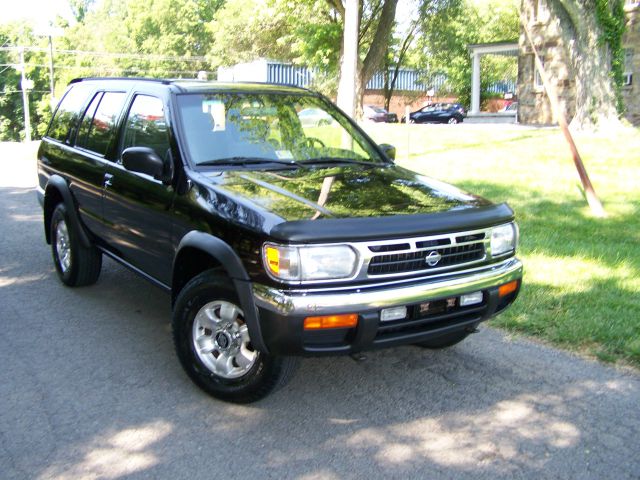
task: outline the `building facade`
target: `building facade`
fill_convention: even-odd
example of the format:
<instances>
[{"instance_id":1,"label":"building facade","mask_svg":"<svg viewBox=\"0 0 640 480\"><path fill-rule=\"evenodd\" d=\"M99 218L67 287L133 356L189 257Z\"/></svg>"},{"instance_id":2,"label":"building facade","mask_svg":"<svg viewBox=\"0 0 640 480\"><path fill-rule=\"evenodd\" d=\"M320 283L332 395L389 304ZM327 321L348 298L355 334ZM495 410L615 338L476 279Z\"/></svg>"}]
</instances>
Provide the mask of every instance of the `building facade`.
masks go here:
<instances>
[{"instance_id":1,"label":"building facade","mask_svg":"<svg viewBox=\"0 0 640 480\"><path fill-rule=\"evenodd\" d=\"M576 111L575 96L575 80L572 73L566 66L570 63L567 57L568 45L564 44L560 22L551 13L546 0L522 0L521 15L522 23L527 26L547 74L557 91L561 107L570 122ZM520 52L518 62L518 119L520 123L544 125L557 123L550 101L544 90L541 77L535 65L534 53L523 30L519 38ZM623 40L625 55L625 84L622 91L626 109L625 117L632 123L636 125L640 124L640 93L638 83L640 79L640 2L627 0L625 7L626 21L626 31Z\"/></svg>"},{"instance_id":2,"label":"building facade","mask_svg":"<svg viewBox=\"0 0 640 480\"><path fill-rule=\"evenodd\" d=\"M448 93L447 78L441 74L432 76L425 80L425 73L418 70L405 68L399 70L393 94L389 107L389 111L395 113L400 118L406 115L406 109L414 111L428 104L441 102L450 103L457 101L456 97ZM267 59L258 59L251 62L237 64L227 67L219 67L217 73L217 80L226 82L243 81L249 81L293 85L305 88L314 88L315 78L320 72L315 69ZM363 105L383 106L385 102L384 91L384 76L382 72L377 72L366 85ZM516 87L515 79L508 79L484 87L486 92L501 94L514 91ZM504 106L499 102L494 105L490 102L488 106L496 111ZM514 45L514 56L517 51L517 45Z\"/></svg>"}]
</instances>

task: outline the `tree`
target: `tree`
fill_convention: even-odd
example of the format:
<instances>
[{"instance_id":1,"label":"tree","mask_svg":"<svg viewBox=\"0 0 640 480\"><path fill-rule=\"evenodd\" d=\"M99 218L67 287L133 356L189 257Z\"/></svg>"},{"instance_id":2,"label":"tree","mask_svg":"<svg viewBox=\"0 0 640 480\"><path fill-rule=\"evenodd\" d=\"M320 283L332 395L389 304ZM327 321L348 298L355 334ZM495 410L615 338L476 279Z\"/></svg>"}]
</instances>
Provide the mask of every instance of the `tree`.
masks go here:
<instances>
[{"instance_id":1,"label":"tree","mask_svg":"<svg viewBox=\"0 0 640 480\"><path fill-rule=\"evenodd\" d=\"M421 26L423 34L420 38L419 44L421 64L425 65L429 77L441 73L447 78L446 87L449 92L456 96L461 103L469 105L471 89L471 61L468 49L469 44L485 43L503 41L516 41L519 35L519 0L492 0L492 2L483 2L476 0L451 0L440 8L427 11L423 10ZM487 57L483 59L483 75L486 84L502 80L510 65L502 59Z\"/></svg>"},{"instance_id":2,"label":"tree","mask_svg":"<svg viewBox=\"0 0 640 480\"><path fill-rule=\"evenodd\" d=\"M198 70L210 70L210 64L203 59L212 42L208 26L223 0L150 0L142 3L135 0L104 0L98 3L91 0L72 0L71 5L76 21L71 23L59 17L57 24L63 31L63 35L55 39L56 96L60 97L63 89L72 78L101 75L121 76L188 77L195 78ZM25 50L26 76L35 82L34 89L29 92L31 118L35 137L42 135L50 117L49 75L46 39L34 35L30 26L24 23L0 25L0 45L6 46L0 51L0 62L6 66L0 68L0 140L19 140L24 132L19 72L11 66L19 63L16 47L20 45L43 48ZM63 53L59 50L67 50L72 52Z\"/></svg>"},{"instance_id":3,"label":"tree","mask_svg":"<svg viewBox=\"0 0 640 480\"><path fill-rule=\"evenodd\" d=\"M554 0L548 3L552 14L560 24L567 60L567 66L575 80L575 94L576 112L571 122L572 126L579 128L588 128L603 123L618 124L618 114L622 112L622 102L619 90L622 79L622 54L621 45L624 28L624 19L623 0Z\"/></svg>"},{"instance_id":4,"label":"tree","mask_svg":"<svg viewBox=\"0 0 640 480\"><path fill-rule=\"evenodd\" d=\"M361 3L360 18L359 46L360 56L356 70L356 118L361 116L365 86L375 73L383 67L383 61L387 53L395 17L398 0L374 0ZM342 25L344 25L345 13L345 8L342 0L326 0L329 4L341 18Z\"/></svg>"},{"instance_id":5,"label":"tree","mask_svg":"<svg viewBox=\"0 0 640 480\"><path fill-rule=\"evenodd\" d=\"M104 0L95 8L89 9L80 22L67 28L65 34L58 42L64 49L101 52L99 56L77 54L58 57L56 63L62 64L61 84L65 85L72 77L92 75L171 77L187 76L195 79L198 70L210 70L208 62L197 60L208 53L212 40L207 26L222 2L202 0L150 0L142 3L134 0Z\"/></svg>"},{"instance_id":6,"label":"tree","mask_svg":"<svg viewBox=\"0 0 640 480\"><path fill-rule=\"evenodd\" d=\"M208 26L212 39L208 54L214 65L230 66L242 62L247 62L262 58L271 58L283 61L295 61L297 54L297 45L284 40L293 27L293 23L287 10L287 6L264 0L250 0L246 1L229 1L217 12ZM302 24L307 22L303 19Z\"/></svg>"},{"instance_id":7,"label":"tree","mask_svg":"<svg viewBox=\"0 0 640 480\"><path fill-rule=\"evenodd\" d=\"M82 22L92 6L93 6L96 0L68 0L68 4L74 18L78 22Z\"/></svg>"},{"instance_id":8,"label":"tree","mask_svg":"<svg viewBox=\"0 0 640 480\"><path fill-rule=\"evenodd\" d=\"M213 63L229 64L256 59L258 57L268 57L317 68L321 75L317 88L331 95L336 94L342 54L341 48L344 25L344 5L342 0L291 0L287 2L272 0L229 0L215 16L210 29L215 40L210 51ZM369 0L361 2L359 38L360 56L357 78L358 102L361 106L365 86L374 74L382 68L394 25L395 13L398 0Z\"/></svg>"},{"instance_id":9,"label":"tree","mask_svg":"<svg viewBox=\"0 0 640 480\"><path fill-rule=\"evenodd\" d=\"M24 112L21 87L20 57L17 46L45 46L45 39L34 36L31 26L23 22L13 22L0 25L0 45L4 46L0 53L0 84L0 141L19 141L24 138ZM42 134L47 124L50 110L49 73L46 67L46 57L44 53L26 50L24 54L25 64L25 76L34 82L33 88L28 92L29 112L32 128L32 137L36 138Z\"/></svg>"},{"instance_id":10,"label":"tree","mask_svg":"<svg viewBox=\"0 0 640 480\"><path fill-rule=\"evenodd\" d=\"M394 38L387 47L383 68L383 72L384 84L383 88L384 102L384 108L389 111L390 104L399 74L401 68L404 64L408 53L418 32L419 20L413 20L400 40Z\"/></svg>"},{"instance_id":11,"label":"tree","mask_svg":"<svg viewBox=\"0 0 640 480\"><path fill-rule=\"evenodd\" d=\"M336 95L342 31L341 16L324 0L293 0L285 2L277 0L228 0L222 8L218 10L209 26L212 38L209 54L212 64L226 66L259 58L268 58L317 69L313 87L326 94Z\"/></svg>"}]
</instances>

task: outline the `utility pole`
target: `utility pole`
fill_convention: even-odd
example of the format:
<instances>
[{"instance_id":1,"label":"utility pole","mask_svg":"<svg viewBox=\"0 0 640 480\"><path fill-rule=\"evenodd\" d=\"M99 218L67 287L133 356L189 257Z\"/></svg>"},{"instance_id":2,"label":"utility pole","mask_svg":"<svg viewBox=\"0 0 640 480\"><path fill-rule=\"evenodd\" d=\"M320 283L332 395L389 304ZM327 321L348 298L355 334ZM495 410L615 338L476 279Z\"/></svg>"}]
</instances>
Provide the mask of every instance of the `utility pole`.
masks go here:
<instances>
[{"instance_id":1,"label":"utility pole","mask_svg":"<svg viewBox=\"0 0 640 480\"><path fill-rule=\"evenodd\" d=\"M359 30L359 16L360 0L346 0L345 5L345 20L343 42L343 55L339 87L338 92L338 106L352 118L355 116L356 91L356 74L358 58L359 42L358 36Z\"/></svg>"},{"instance_id":2,"label":"utility pole","mask_svg":"<svg viewBox=\"0 0 640 480\"><path fill-rule=\"evenodd\" d=\"M19 47L20 57L21 84L21 88L23 101L24 121L25 135L25 142L31 142L31 133L30 114L29 109L28 90L29 82L26 77L25 71L26 69L24 53L24 47Z\"/></svg>"},{"instance_id":3,"label":"utility pole","mask_svg":"<svg viewBox=\"0 0 640 480\"><path fill-rule=\"evenodd\" d=\"M49 59L50 81L50 86L51 98L52 110L55 106L54 85L54 67L53 52L53 48L52 35L50 34L48 35L49 47Z\"/></svg>"}]
</instances>

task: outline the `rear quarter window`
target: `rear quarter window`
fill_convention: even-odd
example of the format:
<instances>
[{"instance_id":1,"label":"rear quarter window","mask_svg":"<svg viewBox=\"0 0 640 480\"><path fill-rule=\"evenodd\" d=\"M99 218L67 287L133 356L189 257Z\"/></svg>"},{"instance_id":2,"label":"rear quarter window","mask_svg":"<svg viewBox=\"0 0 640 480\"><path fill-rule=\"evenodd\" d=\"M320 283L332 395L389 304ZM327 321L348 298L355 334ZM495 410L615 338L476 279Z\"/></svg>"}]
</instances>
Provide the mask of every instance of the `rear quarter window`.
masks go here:
<instances>
[{"instance_id":1,"label":"rear quarter window","mask_svg":"<svg viewBox=\"0 0 640 480\"><path fill-rule=\"evenodd\" d=\"M74 137L74 132L90 92L90 86L79 84L71 86L61 101L55 113L48 130L46 136L64 143L69 143L70 139Z\"/></svg>"}]
</instances>

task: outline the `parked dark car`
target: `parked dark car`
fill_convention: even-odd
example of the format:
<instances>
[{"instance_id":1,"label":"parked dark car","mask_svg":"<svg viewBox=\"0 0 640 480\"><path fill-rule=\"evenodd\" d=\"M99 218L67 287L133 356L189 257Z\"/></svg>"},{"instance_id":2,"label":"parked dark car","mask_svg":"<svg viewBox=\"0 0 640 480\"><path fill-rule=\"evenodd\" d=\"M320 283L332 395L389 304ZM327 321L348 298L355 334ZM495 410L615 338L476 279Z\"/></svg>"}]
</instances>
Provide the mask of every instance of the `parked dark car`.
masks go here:
<instances>
[{"instance_id":1,"label":"parked dark car","mask_svg":"<svg viewBox=\"0 0 640 480\"><path fill-rule=\"evenodd\" d=\"M396 114L389 112L385 109L381 107L373 106L369 105L365 105L363 108L363 115L364 119L378 123L384 122L385 123L398 123L398 118Z\"/></svg>"},{"instance_id":2,"label":"parked dark car","mask_svg":"<svg viewBox=\"0 0 640 480\"><path fill-rule=\"evenodd\" d=\"M96 283L105 254L167 292L173 309L172 332L177 356L190 379L209 394L228 401L251 402L263 397L290 378L298 357L355 354L366 350L410 344L439 349L461 342L483 322L508 307L521 289L522 265L515 255L518 236L513 210L395 165L391 145L378 145L322 95L302 89L264 84L223 84L188 81L128 79L81 79L72 81L55 112L38 152L38 198L43 208L44 232L59 279L70 288ZM118 298L104 299L100 308L109 308ZM89 311L85 321L99 321ZM328 121L304 121L307 116Z\"/></svg>"},{"instance_id":3,"label":"parked dark car","mask_svg":"<svg viewBox=\"0 0 640 480\"><path fill-rule=\"evenodd\" d=\"M439 106L445 108L452 108L457 111L461 115L466 118L467 114L467 112L465 108L462 104L458 103L440 103Z\"/></svg>"},{"instance_id":4,"label":"parked dark car","mask_svg":"<svg viewBox=\"0 0 640 480\"><path fill-rule=\"evenodd\" d=\"M466 114L463 107L459 104L439 104L426 106L409 114L410 123L444 123L453 124L462 123ZM403 118L403 123L407 118Z\"/></svg>"}]
</instances>

